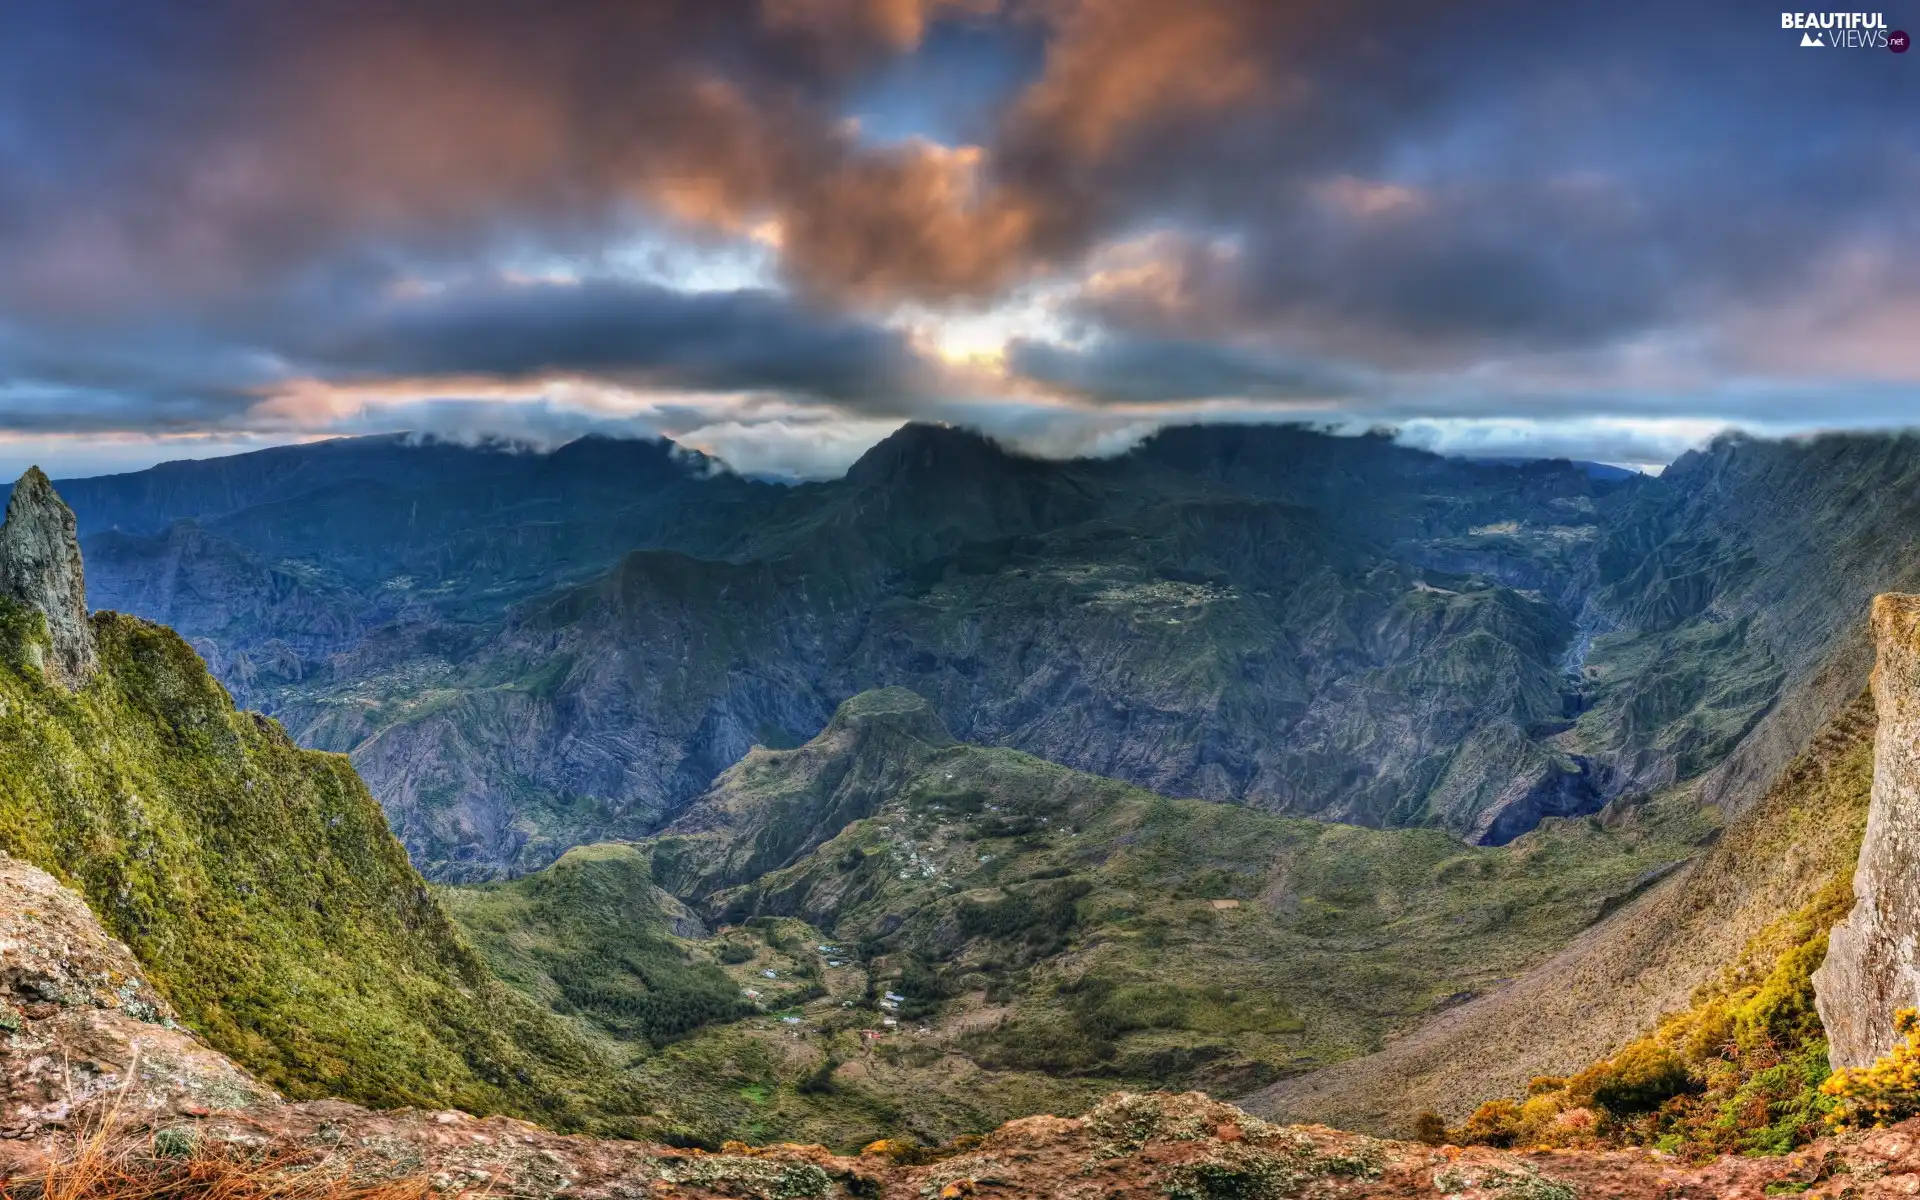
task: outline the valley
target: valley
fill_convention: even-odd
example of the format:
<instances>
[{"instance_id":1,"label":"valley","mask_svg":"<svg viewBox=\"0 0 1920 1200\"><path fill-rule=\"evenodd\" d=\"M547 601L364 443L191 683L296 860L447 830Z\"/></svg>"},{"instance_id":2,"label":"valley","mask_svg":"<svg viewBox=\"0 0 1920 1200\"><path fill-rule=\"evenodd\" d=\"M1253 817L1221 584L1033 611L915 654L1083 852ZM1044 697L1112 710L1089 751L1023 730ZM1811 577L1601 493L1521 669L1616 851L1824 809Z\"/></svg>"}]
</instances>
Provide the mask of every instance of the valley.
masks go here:
<instances>
[{"instance_id":1,"label":"valley","mask_svg":"<svg viewBox=\"0 0 1920 1200\"><path fill-rule=\"evenodd\" d=\"M20 0L0 7L0 1200L1895 1200L1920 1196L1920 336L1920 129L1901 14L1731 12L1732 6L1193 0L325 0L321 3Z\"/></svg>"},{"instance_id":2,"label":"valley","mask_svg":"<svg viewBox=\"0 0 1920 1200\"><path fill-rule=\"evenodd\" d=\"M791 751L753 750L660 834L639 844L583 848L516 882L442 891L451 912L503 976L633 1058L640 1078L659 1083L655 1102L700 1128L750 1130L753 1137L847 1143L865 1129L894 1129L931 1145L1033 1110L1075 1110L1115 1086L1195 1088L1230 1096L1369 1051L1389 1034L1498 986L1673 869L1690 852L1676 829L1639 816L1619 822L1556 821L1507 848L1474 848L1436 830L1371 830L1156 794L1009 751L956 743L921 697L899 687L850 699L817 738ZM726 970L735 988L702 990L717 1017L750 1016L700 1029L645 1015L655 998L694 990L673 979L675 945L707 970Z\"/></svg>"}]
</instances>

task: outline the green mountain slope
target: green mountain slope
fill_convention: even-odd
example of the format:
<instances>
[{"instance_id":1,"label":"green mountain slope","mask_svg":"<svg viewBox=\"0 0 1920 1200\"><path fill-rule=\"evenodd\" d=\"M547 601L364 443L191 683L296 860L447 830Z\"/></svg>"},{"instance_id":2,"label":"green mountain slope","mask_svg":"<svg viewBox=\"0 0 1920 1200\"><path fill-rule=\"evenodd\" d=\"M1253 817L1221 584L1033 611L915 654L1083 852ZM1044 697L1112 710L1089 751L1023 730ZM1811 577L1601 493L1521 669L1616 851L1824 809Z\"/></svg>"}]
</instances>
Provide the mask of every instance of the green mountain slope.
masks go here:
<instances>
[{"instance_id":1,"label":"green mountain slope","mask_svg":"<svg viewBox=\"0 0 1920 1200\"><path fill-rule=\"evenodd\" d=\"M1675 463L1655 485L1637 491L1605 527L1593 561L1590 653L1585 658L1590 706L1567 741L1633 788L1649 789L1708 770L1701 799L1732 812L1757 799L1822 726L1859 695L1871 665L1866 616L1872 595L1920 585L1920 439L1910 434L1842 435L1778 442L1729 435Z\"/></svg>"},{"instance_id":2,"label":"green mountain slope","mask_svg":"<svg viewBox=\"0 0 1920 1200\"><path fill-rule=\"evenodd\" d=\"M1874 714L1871 697L1862 695L1832 718L1762 793L1743 808L1698 857L1507 987L1466 1004L1376 1053L1277 1084L1247 1101L1251 1111L1360 1129L1406 1132L1422 1110L1435 1110L1457 1122L1483 1100L1526 1095L1534 1076L1570 1077L1655 1029L1668 1014L1706 1011L1730 997L1747 997L1779 967L1779 986L1803 987L1824 943L1824 926L1844 914L1866 819L1873 773ZM1764 1086L1741 1097L1757 1109L1732 1115L1722 1132L1730 1141L1769 1124ZM1782 1038L1762 1066L1773 1066L1804 1039ZM1747 1069L1744 1052L1722 1063Z\"/></svg>"},{"instance_id":3,"label":"green mountain slope","mask_svg":"<svg viewBox=\"0 0 1920 1200\"><path fill-rule=\"evenodd\" d=\"M1012 751L955 742L925 699L897 687L850 699L814 740L791 750L754 749L659 836L633 847L596 847L512 884L449 889L449 904L504 973L555 1007L611 1029L591 998L618 994L652 969L632 953L724 972L768 1014L699 1029L635 1061L636 1086L687 1128L848 1143L882 1129L941 1139L1039 1109L1072 1110L1119 1083L1203 1087L1226 1095L1377 1048L1385 1038L1498 983L1546 955L1656 877L1687 851L1651 827L1558 821L1503 848L1470 847L1437 830L1370 830L1155 794ZM661 951L666 906L645 899L653 915L619 916L658 887L683 899L719 932ZM570 994L546 981L592 961L606 964L598 980L576 979ZM542 909L525 898L549 893L579 900ZM592 960L553 947L599 945Z\"/></svg>"},{"instance_id":4,"label":"green mountain slope","mask_svg":"<svg viewBox=\"0 0 1920 1200\"><path fill-rule=\"evenodd\" d=\"M577 1019L586 1035L640 1045L667 1040L700 1025L740 1018L754 1011L737 984L713 963L684 947L683 938L706 933L700 921L652 882L647 853L627 844L599 844L572 849L548 869L512 882L443 890L440 894L447 909L503 979L562 1014Z\"/></svg>"},{"instance_id":5,"label":"green mountain slope","mask_svg":"<svg viewBox=\"0 0 1920 1200\"><path fill-rule=\"evenodd\" d=\"M237 710L188 645L169 630L115 613L83 614L71 519L42 478L33 472L15 493L0 544L0 760L0 847L80 889L108 929L127 943L188 1025L275 1087L292 1096L339 1095L376 1104L457 1105L575 1125L614 1101L618 1085L599 1058L545 1012L496 981L447 919L385 826L382 813L343 757L299 749L272 720ZM64 648L85 645L95 666L68 679L51 670ZM57 572L18 553L22 531L60 552ZM73 592L47 588L45 580L70 569Z\"/></svg>"},{"instance_id":6,"label":"green mountain slope","mask_svg":"<svg viewBox=\"0 0 1920 1200\"><path fill-rule=\"evenodd\" d=\"M1864 434L1781 443L1727 437L1652 479L1600 480L1573 463L1472 463L1423 454L1378 437L1340 438L1284 427L1169 429L1112 460L1037 462L955 429L909 426L877 446L841 479L789 488L744 482L653 444L585 442L545 456L385 442L86 482L93 521L110 602L179 624L226 682L285 720L301 743L351 753L421 869L441 880L500 878L551 862L570 845L656 833L753 744L796 745L821 727L841 701L873 687L906 685L927 698L953 733L1157 790L1364 825L1430 827L1497 844L1549 817L1698 781L1703 805L1732 812L1750 800L1865 681L1859 614L1874 591L1918 586L1920 441ZM164 531L133 520L142 508L198 522Z\"/></svg>"}]
</instances>

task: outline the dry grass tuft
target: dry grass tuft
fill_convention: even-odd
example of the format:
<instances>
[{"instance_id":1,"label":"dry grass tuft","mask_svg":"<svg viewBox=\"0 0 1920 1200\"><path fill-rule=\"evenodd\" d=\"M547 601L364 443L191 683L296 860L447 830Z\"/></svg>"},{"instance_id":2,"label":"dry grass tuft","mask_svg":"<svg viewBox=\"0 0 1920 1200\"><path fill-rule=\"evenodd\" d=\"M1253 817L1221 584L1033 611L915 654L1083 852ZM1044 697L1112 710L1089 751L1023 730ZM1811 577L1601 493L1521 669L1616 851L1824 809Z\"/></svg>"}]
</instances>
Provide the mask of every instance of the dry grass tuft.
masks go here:
<instances>
[{"instance_id":1,"label":"dry grass tuft","mask_svg":"<svg viewBox=\"0 0 1920 1200\"><path fill-rule=\"evenodd\" d=\"M70 1151L41 1174L0 1183L0 1200L429 1200L433 1189L425 1177L372 1181L356 1179L349 1165L303 1161L299 1156L277 1157L227 1146L209 1147L171 1141L162 1134L146 1139L114 1138L105 1126L78 1140Z\"/></svg>"}]
</instances>

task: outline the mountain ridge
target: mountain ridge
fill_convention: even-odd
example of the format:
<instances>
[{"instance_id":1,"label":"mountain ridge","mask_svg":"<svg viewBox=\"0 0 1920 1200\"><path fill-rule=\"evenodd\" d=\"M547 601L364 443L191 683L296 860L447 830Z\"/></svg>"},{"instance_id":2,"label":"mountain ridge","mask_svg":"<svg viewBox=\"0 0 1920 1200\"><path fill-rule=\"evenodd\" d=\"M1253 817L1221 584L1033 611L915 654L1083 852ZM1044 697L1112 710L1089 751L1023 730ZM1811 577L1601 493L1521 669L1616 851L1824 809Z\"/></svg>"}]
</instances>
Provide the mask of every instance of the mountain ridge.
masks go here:
<instances>
[{"instance_id":1,"label":"mountain ridge","mask_svg":"<svg viewBox=\"0 0 1920 1200\"><path fill-rule=\"evenodd\" d=\"M1467 531L1516 503L1579 516L1605 488L1564 463L1492 468L1401 449L1382 439L1338 439L1298 430L1170 430L1123 459L1054 463L1010 454L974 434L909 427L880 444L844 481L755 494L763 516L707 541L633 549L597 580L519 603L490 626L460 626L462 670L420 641L456 628L445 621L397 622L386 667L336 666L295 682L267 681L256 690L310 742L355 752L421 861L445 879L528 869L577 841L654 829L754 742L808 737L847 695L893 682L923 690L962 732L1178 793L1323 808L1330 817L1396 822L1436 819L1466 831L1487 803L1562 812L1600 802L1558 782L1583 776L1542 740L1562 715L1564 619L1529 632L1509 593L1568 570L1557 532L1535 539ZM1481 637L1521 637L1529 688L1478 713L1460 704L1441 719L1468 732L1491 721L1506 731L1476 751L1494 769L1526 773L1538 786L1452 784L1443 814L1386 807L1404 771L1341 739L1339 713L1369 701L1338 679L1385 655L1453 654L1468 664ZM1505 578L1427 592L1417 540L1452 528L1476 547L1468 571L1504 563ZM1439 786L1453 736L1422 733L1412 714L1395 717L1382 745L1407 738L1419 790ZM1254 728L1309 720L1326 756L1262 763ZM1375 518L1320 522L1351 490L1430 486L1476 493L1405 494ZM398 708L340 702L370 686L375 695L460 697L415 720ZM1196 615L1203 617L1190 670L1155 681ZM1456 596L1454 616L1391 612L1399 595ZM1246 645L1287 646L1289 627L1310 632L1302 667ZM481 731L519 728L527 737L504 756L480 751ZM1341 603L1319 633L1287 609ZM614 758L667 764L614 778L593 764ZM1345 464L1331 483L1305 461L1331 447ZM991 640L976 615L1027 614ZM565 833L574 805L614 814ZM499 692L499 680L543 678L537 695ZM1538 818L1519 816L1479 833L1507 837ZM462 845L455 828L502 831ZM1361 627L1385 620L1400 623L1382 639ZM1334 707L1322 718L1310 711L1316 693ZM1063 703L1079 687L1091 691L1091 704ZM1078 725L1048 728L1077 711Z\"/></svg>"},{"instance_id":2,"label":"mountain ridge","mask_svg":"<svg viewBox=\"0 0 1920 1200\"><path fill-rule=\"evenodd\" d=\"M964 739L1006 745L1163 791L1378 825L1435 824L1468 838L1501 842L1551 814L1577 813L1700 778L1703 803L1730 810L1754 795L1865 682L1865 642L1850 614L1874 591L1910 586L1920 511L1900 501L1919 461L1912 438L1845 436L1788 444L1729 437L1681 459L1662 477L1597 482L1571 463L1450 460L1373 436L1340 438L1288 426L1168 428L1117 459L1031 460L966 431L908 426L880 443L842 480L782 487L676 467L671 450L641 447L641 460L667 464L664 485L584 472L566 499L529 484L481 497L465 484L426 486L419 511L440 514L386 549L317 537L319 527L378 530L344 488L311 496L295 526L269 505L153 540L95 532L94 584L107 602L176 622L239 697L283 717L303 743L352 753L417 859L437 879L482 879L532 870L576 843L653 833L755 743L791 745L813 735L844 699L876 685L914 687ZM490 513L522 525L485 525L489 549L436 530ZM564 454L621 459L623 446L578 443Z\"/></svg>"},{"instance_id":3,"label":"mountain ridge","mask_svg":"<svg viewBox=\"0 0 1920 1200\"><path fill-rule=\"evenodd\" d=\"M8 528L0 532L0 573L11 589L0 605L0 849L80 891L99 920L129 945L180 1021L274 1087L293 1096L339 1095L384 1104L457 1103L483 1111L510 1110L579 1126L619 1087L606 1065L538 1008L499 984L446 916L387 828L384 815L344 757L300 749L272 719L238 710L192 649L171 630L109 610L87 614L73 520L43 475L31 470L14 492ZM95 667L84 679L68 673L57 640L83 630Z\"/></svg>"}]
</instances>

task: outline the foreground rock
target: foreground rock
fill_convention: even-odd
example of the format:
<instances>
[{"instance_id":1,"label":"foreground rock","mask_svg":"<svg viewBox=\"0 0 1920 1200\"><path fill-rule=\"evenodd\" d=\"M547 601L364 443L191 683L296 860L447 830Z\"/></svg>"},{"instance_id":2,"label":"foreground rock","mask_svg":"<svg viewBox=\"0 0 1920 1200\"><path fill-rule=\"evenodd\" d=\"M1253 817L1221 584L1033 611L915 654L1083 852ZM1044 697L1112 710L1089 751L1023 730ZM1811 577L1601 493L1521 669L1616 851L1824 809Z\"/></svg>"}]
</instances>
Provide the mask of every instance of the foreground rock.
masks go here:
<instances>
[{"instance_id":1,"label":"foreground rock","mask_svg":"<svg viewBox=\"0 0 1920 1200\"><path fill-rule=\"evenodd\" d=\"M128 948L106 935L81 897L36 868L0 852L0 1138L17 1141L52 1134L50 1145L84 1113L109 1105L128 1123L146 1123L174 1110L245 1109L277 1101L275 1095L178 1025L172 1010L148 984Z\"/></svg>"},{"instance_id":2,"label":"foreground rock","mask_svg":"<svg viewBox=\"0 0 1920 1200\"><path fill-rule=\"evenodd\" d=\"M1525 1154L1380 1141L1318 1127L1274 1127L1198 1094L1119 1094L1078 1120L1041 1115L1009 1123L966 1149L922 1153L884 1145L856 1155L837 1155L817 1146L725 1147L718 1153L558 1135L510 1118L412 1110L374 1112L335 1101L269 1104L202 1115L193 1105L121 1122L110 1144L132 1177L189 1154L271 1164L275 1173L347 1178L359 1185L423 1181L438 1193L629 1200L644 1196L770 1200L801 1197L927 1198L989 1197L1073 1200L1148 1200L1154 1198L1273 1200L1295 1197L1347 1200L1447 1196L1462 1200L1727 1200L1793 1193L1822 1197L1905 1196L1920 1191L1920 1122L1774 1159L1729 1158L1690 1167L1641 1151ZM30 1140L0 1143L0 1180L28 1181L73 1147L73 1133L46 1131Z\"/></svg>"},{"instance_id":3,"label":"foreground rock","mask_svg":"<svg viewBox=\"0 0 1920 1200\"><path fill-rule=\"evenodd\" d=\"M1783 1159L1730 1159L1691 1167L1645 1152L1525 1154L1392 1142L1315 1127L1276 1127L1197 1093L1110 1096L1082 1119L1033 1116L935 1152L886 1142L857 1155L834 1154L819 1146L725 1147L719 1152L558 1135L516 1119L414 1110L379 1112L336 1101L285 1103L177 1025L124 946L105 935L79 896L28 864L0 856L0 1135L0 1185L27 1184L86 1145L105 1148L134 1179L145 1169L163 1175L193 1155L238 1161L278 1175L317 1172L363 1185L421 1181L437 1191L546 1198L561 1195L626 1200L646 1196L777 1198L808 1197L1057 1197L1066 1200L1233 1197L1248 1200L1446 1196L1511 1200L1575 1200L1579 1197L1754 1197L1802 1189L1815 1196L1893 1196L1920 1192L1920 1122L1814 1148Z\"/></svg>"},{"instance_id":4,"label":"foreground rock","mask_svg":"<svg viewBox=\"0 0 1920 1200\"><path fill-rule=\"evenodd\" d=\"M1854 881L1855 906L1847 918L1831 931L1827 956L1814 977L1819 1012L1830 1039L1830 1060L1835 1067L1864 1067L1891 1050L1896 1040L1891 1017L1897 1009L1920 1005L1920 962L1916 962L1916 940L1920 938L1920 782L1920 596L1887 594L1875 598L1871 618L1878 656L1871 683L1879 720L1875 742L1871 809Z\"/></svg>"}]
</instances>

